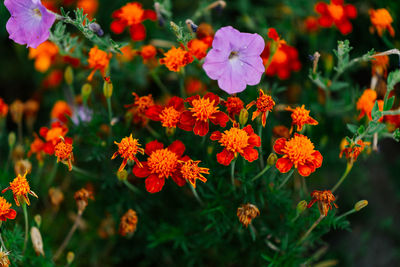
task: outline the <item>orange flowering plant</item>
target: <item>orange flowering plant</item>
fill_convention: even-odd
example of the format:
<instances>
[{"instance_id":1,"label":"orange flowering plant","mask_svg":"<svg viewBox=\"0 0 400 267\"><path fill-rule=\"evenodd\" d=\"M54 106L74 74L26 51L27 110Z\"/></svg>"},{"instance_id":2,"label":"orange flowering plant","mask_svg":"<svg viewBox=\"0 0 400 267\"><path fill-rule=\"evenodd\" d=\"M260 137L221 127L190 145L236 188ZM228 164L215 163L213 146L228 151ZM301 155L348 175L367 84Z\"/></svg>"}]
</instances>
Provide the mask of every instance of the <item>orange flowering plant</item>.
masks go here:
<instances>
[{"instance_id":1,"label":"orange flowering plant","mask_svg":"<svg viewBox=\"0 0 400 267\"><path fill-rule=\"evenodd\" d=\"M376 0L356 1L335 0L270 2L267 6L263 1L166 1L44 0L5 0L2 42L0 110L0 182L2 189L0 200L0 266L112 266L116 265L175 266L288 266L363 265L362 259L353 255L372 255L371 242L385 239L389 251L395 251L396 240L375 229L383 213L385 221L394 222L400 189L396 175L400 134L399 70L395 34L398 30L395 1L386 7ZM355 228L351 238L358 240L350 251L344 249L349 229ZM390 233L397 233L396 224L384 223ZM392 259L386 250L379 253L386 259ZM326 248L320 243L329 244L331 252L325 255ZM365 197L373 203L365 212L359 212L369 204ZM372 259L370 265L379 266L383 263ZM371 240L356 237L361 232Z\"/></svg>"}]
</instances>

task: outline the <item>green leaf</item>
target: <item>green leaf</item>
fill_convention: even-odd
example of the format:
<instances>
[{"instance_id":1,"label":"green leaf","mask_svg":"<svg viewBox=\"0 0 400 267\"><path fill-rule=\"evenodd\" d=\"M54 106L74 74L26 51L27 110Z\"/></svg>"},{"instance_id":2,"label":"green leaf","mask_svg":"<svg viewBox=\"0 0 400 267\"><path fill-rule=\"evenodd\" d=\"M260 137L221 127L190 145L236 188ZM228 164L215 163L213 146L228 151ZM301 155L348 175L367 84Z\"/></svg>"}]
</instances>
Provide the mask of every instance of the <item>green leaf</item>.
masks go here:
<instances>
[{"instance_id":1,"label":"green leaf","mask_svg":"<svg viewBox=\"0 0 400 267\"><path fill-rule=\"evenodd\" d=\"M393 90L395 85L400 82L400 70L396 70L394 71L389 73L387 81L387 94L391 91Z\"/></svg>"},{"instance_id":2,"label":"green leaf","mask_svg":"<svg viewBox=\"0 0 400 267\"><path fill-rule=\"evenodd\" d=\"M389 110L393 107L394 102L395 98L393 95L392 97L388 99L385 101L383 109L384 111Z\"/></svg>"},{"instance_id":3,"label":"green leaf","mask_svg":"<svg viewBox=\"0 0 400 267\"><path fill-rule=\"evenodd\" d=\"M365 128L364 125L362 125L357 129L357 133L361 135L362 134L365 132Z\"/></svg>"},{"instance_id":4,"label":"green leaf","mask_svg":"<svg viewBox=\"0 0 400 267\"><path fill-rule=\"evenodd\" d=\"M343 82L338 81L334 82L330 87L330 90L333 91L338 91L343 89L349 86L350 85L346 82Z\"/></svg>"},{"instance_id":5,"label":"green leaf","mask_svg":"<svg viewBox=\"0 0 400 267\"><path fill-rule=\"evenodd\" d=\"M400 140L400 129L398 128L393 132L393 136L394 140L396 140L398 143Z\"/></svg>"},{"instance_id":6,"label":"green leaf","mask_svg":"<svg viewBox=\"0 0 400 267\"><path fill-rule=\"evenodd\" d=\"M353 124L348 124L346 125L349 131L354 134L357 132L358 126Z\"/></svg>"},{"instance_id":7,"label":"green leaf","mask_svg":"<svg viewBox=\"0 0 400 267\"><path fill-rule=\"evenodd\" d=\"M371 115L373 120L377 120L381 118L380 117L382 116L381 110L380 112L379 109L378 101L375 101L375 103L371 112Z\"/></svg>"}]
</instances>

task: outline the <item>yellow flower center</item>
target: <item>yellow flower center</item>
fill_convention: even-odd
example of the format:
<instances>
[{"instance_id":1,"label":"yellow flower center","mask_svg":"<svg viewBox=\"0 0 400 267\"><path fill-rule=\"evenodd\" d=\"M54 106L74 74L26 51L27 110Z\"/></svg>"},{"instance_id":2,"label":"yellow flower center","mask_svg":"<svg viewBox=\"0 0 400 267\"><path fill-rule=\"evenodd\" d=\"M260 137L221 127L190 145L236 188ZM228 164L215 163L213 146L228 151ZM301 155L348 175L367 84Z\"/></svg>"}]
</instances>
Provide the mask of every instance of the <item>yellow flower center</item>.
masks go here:
<instances>
[{"instance_id":1,"label":"yellow flower center","mask_svg":"<svg viewBox=\"0 0 400 267\"><path fill-rule=\"evenodd\" d=\"M10 183L10 188L15 196L22 196L28 194L30 191L30 187L28 182L24 176L19 175L11 182Z\"/></svg>"},{"instance_id":2,"label":"yellow flower center","mask_svg":"<svg viewBox=\"0 0 400 267\"><path fill-rule=\"evenodd\" d=\"M162 122L162 126L165 127L171 128L175 128L180 118L181 112L177 111L174 107L167 107L165 108L164 108L160 115L161 120Z\"/></svg>"},{"instance_id":3,"label":"yellow flower center","mask_svg":"<svg viewBox=\"0 0 400 267\"><path fill-rule=\"evenodd\" d=\"M308 161L310 161L314 158L311 154L315 152L313 143L305 136L301 135L295 135L295 136L288 141L287 141L283 151L287 156L294 164L296 168L301 164L302 165Z\"/></svg>"},{"instance_id":4,"label":"yellow flower center","mask_svg":"<svg viewBox=\"0 0 400 267\"><path fill-rule=\"evenodd\" d=\"M132 136L130 136L122 139L120 143L116 143L118 146L118 154L120 154L122 158L126 158L132 160L134 160L135 156L138 152L142 153L143 149L140 146L138 139L133 139Z\"/></svg>"},{"instance_id":5,"label":"yellow flower center","mask_svg":"<svg viewBox=\"0 0 400 267\"><path fill-rule=\"evenodd\" d=\"M245 148L249 146L248 141L249 137L247 133L243 130L238 128L232 128L228 130L227 130L223 133L221 138L219 142L221 143L221 145L225 147L228 151L236 153L243 153Z\"/></svg>"},{"instance_id":6,"label":"yellow flower center","mask_svg":"<svg viewBox=\"0 0 400 267\"><path fill-rule=\"evenodd\" d=\"M257 108L260 112L264 112L271 111L275 104L271 96L265 95L261 95L263 96L258 97L256 102L256 106Z\"/></svg>"},{"instance_id":7,"label":"yellow flower center","mask_svg":"<svg viewBox=\"0 0 400 267\"><path fill-rule=\"evenodd\" d=\"M34 11L33 12L34 16L38 18L42 18L42 15L39 9L37 8L32 10Z\"/></svg>"},{"instance_id":8,"label":"yellow flower center","mask_svg":"<svg viewBox=\"0 0 400 267\"><path fill-rule=\"evenodd\" d=\"M153 152L148 159L148 166L151 172L151 173L156 174L161 178L165 178L169 177L172 173L176 171L178 156L167 148L163 148L165 149L160 149Z\"/></svg>"},{"instance_id":9,"label":"yellow flower center","mask_svg":"<svg viewBox=\"0 0 400 267\"><path fill-rule=\"evenodd\" d=\"M196 99L192 101L192 103L193 107L188 109L194 113L193 116L196 117L196 121L197 120L205 122L209 119L213 118L212 115L217 112L219 108L215 106L214 105L214 100L210 101L210 99L200 98L202 99Z\"/></svg>"},{"instance_id":10,"label":"yellow flower center","mask_svg":"<svg viewBox=\"0 0 400 267\"><path fill-rule=\"evenodd\" d=\"M64 141L60 141L55 147L55 156L62 160L65 160L70 158L73 148L72 144L66 143Z\"/></svg>"}]
</instances>

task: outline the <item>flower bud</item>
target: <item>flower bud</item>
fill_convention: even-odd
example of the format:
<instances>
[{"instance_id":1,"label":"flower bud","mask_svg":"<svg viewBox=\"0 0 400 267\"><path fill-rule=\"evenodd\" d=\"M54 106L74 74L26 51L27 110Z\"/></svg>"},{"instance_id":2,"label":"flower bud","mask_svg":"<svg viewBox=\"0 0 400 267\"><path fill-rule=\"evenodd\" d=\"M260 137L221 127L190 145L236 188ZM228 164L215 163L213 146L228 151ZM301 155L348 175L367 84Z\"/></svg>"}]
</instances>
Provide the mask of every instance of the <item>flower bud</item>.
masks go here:
<instances>
[{"instance_id":1,"label":"flower bud","mask_svg":"<svg viewBox=\"0 0 400 267\"><path fill-rule=\"evenodd\" d=\"M90 24L89 23L89 28L99 36L103 36L104 34L104 32L99 24L95 22L94 22Z\"/></svg>"},{"instance_id":2,"label":"flower bud","mask_svg":"<svg viewBox=\"0 0 400 267\"><path fill-rule=\"evenodd\" d=\"M354 209L357 211L359 211L368 205L368 201L366 200L361 200L359 201L355 204Z\"/></svg>"},{"instance_id":3,"label":"flower bud","mask_svg":"<svg viewBox=\"0 0 400 267\"><path fill-rule=\"evenodd\" d=\"M246 229L253 219L260 215L260 211L259 210L255 205L248 203L247 204L243 204L238 207L237 212L237 216L240 222Z\"/></svg>"},{"instance_id":4,"label":"flower bud","mask_svg":"<svg viewBox=\"0 0 400 267\"><path fill-rule=\"evenodd\" d=\"M10 132L10 134L8 136L8 143L10 148L13 148L15 144L16 140L16 136L15 132Z\"/></svg>"},{"instance_id":5,"label":"flower bud","mask_svg":"<svg viewBox=\"0 0 400 267\"><path fill-rule=\"evenodd\" d=\"M239 114L239 121L240 125L245 125L247 123L249 114L247 110L248 109L243 108L243 110L242 108Z\"/></svg>"},{"instance_id":6,"label":"flower bud","mask_svg":"<svg viewBox=\"0 0 400 267\"><path fill-rule=\"evenodd\" d=\"M64 74L64 78L66 83L70 86L72 85L74 78L74 74L71 66L68 66L65 71Z\"/></svg>"},{"instance_id":7,"label":"flower bud","mask_svg":"<svg viewBox=\"0 0 400 267\"><path fill-rule=\"evenodd\" d=\"M300 201L297 205L296 210L298 214L302 213L303 212L307 209L307 201L304 200Z\"/></svg>"},{"instance_id":8,"label":"flower bud","mask_svg":"<svg viewBox=\"0 0 400 267\"><path fill-rule=\"evenodd\" d=\"M34 216L34 220L38 227L42 226L41 225L42 219L41 215L38 214Z\"/></svg>"},{"instance_id":9,"label":"flower bud","mask_svg":"<svg viewBox=\"0 0 400 267\"><path fill-rule=\"evenodd\" d=\"M92 91L92 87L89 83L85 83L82 87L81 90L81 94L84 102L88 102L87 101Z\"/></svg>"},{"instance_id":10,"label":"flower bud","mask_svg":"<svg viewBox=\"0 0 400 267\"><path fill-rule=\"evenodd\" d=\"M10 111L12 119L16 124L21 123L23 115L24 109L24 105L21 100L16 99L10 106Z\"/></svg>"},{"instance_id":11,"label":"flower bud","mask_svg":"<svg viewBox=\"0 0 400 267\"><path fill-rule=\"evenodd\" d=\"M111 98L113 91L113 85L111 81L107 82L108 81L105 81L103 87L103 92L105 97L107 98Z\"/></svg>"},{"instance_id":12,"label":"flower bud","mask_svg":"<svg viewBox=\"0 0 400 267\"><path fill-rule=\"evenodd\" d=\"M31 239L33 247L37 255L40 255L45 256L43 248L43 242L42 237L38 228L36 227L32 227L30 233L31 235Z\"/></svg>"},{"instance_id":13,"label":"flower bud","mask_svg":"<svg viewBox=\"0 0 400 267\"><path fill-rule=\"evenodd\" d=\"M74 261L75 255L73 252L69 251L67 254L66 258L67 260L67 262L69 265Z\"/></svg>"},{"instance_id":14,"label":"flower bud","mask_svg":"<svg viewBox=\"0 0 400 267\"><path fill-rule=\"evenodd\" d=\"M276 163L278 158L276 154L275 153L271 153L268 158L267 160L267 164L270 166L276 165L274 164Z\"/></svg>"},{"instance_id":15,"label":"flower bud","mask_svg":"<svg viewBox=\"0 0 400 267\"><path fill-rule=\"evenodd\" d=\"M117 172L117 176L120 181L124 181L126 180L128 176L128 172L124 169L121 171Z\"/></svg>"},{"instance_id":16,"label":"flower bud","mask_svg":"<svg viewBox=\"0 0 400 267\"><path fill-rule=\"evenodd\" d=\"M187 19L185 22L190 30L195 33L197 32L198 27L199 26L195 24L191 19Z\"/></svg>"}]
</instances>

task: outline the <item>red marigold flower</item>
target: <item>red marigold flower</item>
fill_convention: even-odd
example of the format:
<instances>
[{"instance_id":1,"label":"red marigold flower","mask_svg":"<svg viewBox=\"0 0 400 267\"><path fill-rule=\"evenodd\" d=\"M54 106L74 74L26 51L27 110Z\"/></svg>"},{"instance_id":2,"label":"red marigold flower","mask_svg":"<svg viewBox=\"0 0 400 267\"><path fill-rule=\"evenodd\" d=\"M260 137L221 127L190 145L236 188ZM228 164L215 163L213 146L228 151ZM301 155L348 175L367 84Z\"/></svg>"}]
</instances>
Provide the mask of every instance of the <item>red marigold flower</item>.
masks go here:
<instances>
[{"instance_id":1,"label":"red marigold flower","mask_svg":"<svg viewBox=\"0 0 400 267\"><path fill-rule=\"evenodd\" d=\"M72 115L72 111L69 105L65 101L59 100L54 105L51 111L51 115L50 113L52 119L57 119L63 123L67 123L68 121L68 117L71 117Z\"/></svg>"},{"instance_id":2,"label":"red marigold flower","mask_svg":"<svg viewBox=\"0 0 400 267\"><path fill-rule=\"evenodd\" d=\"M100 71L102 76L104 77L105 75L106 69L108 68L110 59L111 59L112 55L111 53L107 53L101 50L96 46L89 51L89 59L88 57L89 68L93 69L87 79L90 81L92 80L94 73L98 70Z\"/></svg>"},{"instance_id":3,"label":"red marigold flower","mask_svg":"<svg viewBox=\"0 0 400 267\"><path fill-rule=\"evenodd\" d=\"M372 121L372 117L371 113L374 105L377 98L377 94L375 90L370 89L366 89L360 97L357 102L356 105L357 110L360 110L359 120L360 119L366 115L370 121L371 119ZM383 109L383 102L382 100L378 100L378 102L379 110L382 111Z\"/></svg>"},{"instance_id":4,"label":"red marigold flower","mask_svg":"<svg viewBox=\"0 0 400 267\"><path fill-rule=\"evenodd\" d=\"M190 105L189 111L184 111L181 116L180 120L181 124L181 129L188 131L193 131L195 135L204 136L209 132L209 121L216 125L220 125L221 127L225 127L229 119L228 115L220 111L218 106L220 101L218 96L212 93L208 93L202 98L198 95L187 98L186 100Z\"/></svg>"},{"instance_id":5,"label":"red marigold flower","mask_svg":"<svg viewBox=\"0 0 400 267\"><path fill-rule=\"evenodd\" d=\"M306 31L312 33L312 32L316 32L319 28L318 19L316 17L310 16L306 18L304 22Z\"/></svg>"},{"instance_id":6,"label":"red marigold flower","mask_svg":"<svg viewBox=\"0 0 400 267\"><path fill-rule=\"evenodd\" d=\"M251 223L253 219L260 215L260 211L259 210L255 205L248 203L247 204L243 204L238 207L237 212L237 216L242 225L247 228L250 223Z\"/></svg>"},{"instance_id":7,"label":"red marigold flower","mask_svg":"<svg viewBox=\"0 0 400 267\"><path fill-rule=\"evenodd\" d=\"M182 175L182 177L186 180L195 188L196 188L196 180L200 180L204 183L208 181L207 180L203 175L204 174L209 174L209 168L199 167L198 164L202 161L194 161L190 159L186 160L182 160L178 161L180 165L180 171Z\"/></svg>"},{"instance_id":8,"label":"red marigold flower","mask_svg":"<svg viewBox=\"0 0 400 267\"><path fill-rule=\"evenodd\" d=\"M305 109L305 105L300 106L302 107L297 107L294 109L288 107L285 109L292 112L291 116L292 120L292 125L296 125L297 127L297 131L302 131L302 127L307 124L312 125L318 125L318 122L310 116L309 115L310 111Z\"/></svg>"},{"instance_id":9,"label":"red marigold flower","mask_svg":"<svg viewBox=\"0 0 400 267\"><path fill-rule=\"evenodd\" d=\"M64 74L64 72L60 70L52 70L44 79L42 82L44 88L54 88L59 86L63 80Z\"/></svg>"},{"instance_id":10,"label":"red marigold flower","mask_svg":"<svg viewBox=\"0 0 400 267\"><path fill-rule=\"evenodd\" d=\"M274 40L275 41L279 41L280 39L280 38L275 28L269 28L268 30L268 34L267 34L269 38Z\"/></svg>"},{"instance_id":11,"label":"red marigold flower","mask_svg":"<svg viewBox=\"0 0 400 267\"><path fill-rule=\"evenodd\" d=\"M63 124L57 121L57 122L52 123L51 128L44 127L40 128L39 134L46 141L43 147L43 151L48 154L50 155L54 154L54 148L60 138L61 137L65 137L68 131L68 128Z\"/></svg>"},{"instance_id":12,"label":"red marigold flower","mask_svg":"<svg viewBox=\"0 0 400 267\"><path fill-rule=\"evenodd\" d=\"M183 127L180 122L181 115L184 110L184 102L182 98L175 96L173 96L169 101L166 106L154 105L150 107L146 110L146 116L152 120L161 122L163 127L167 128L167 131L173 131L177 127Z\"/></svg>"},{"instance_id":13,"label":"red marigold flower","mask_svg":"<svg viewBox=\"0 0 400 267\"><path fill-rule=\"evenodd\" d=\"M207 54L207 51L210 47L207 43L202 40L198 39L193 39L189 41L187 45L188 47L189 52L199 60L203 59Z\"/></svg>"},{"instance_id":14,"label":"red marigold flower","mask_svg":"<svg viewBox=\"0 0 400 267\"><path fill-rule=\"evenodd\" d=\"M393 20L391 15L390 14L387 9L383 8L375 10L370 8L369 12L371 23L373 26L369 29L372 33L376 30L378 34L378 35L382 37L384 30L388 30L390 35L394 38L395 32L391 24L392 24Z\"/></svg>"},{"instance_id":15,"label":"red marigold flower","mask_svg":"<svg viewBox=\"0 0 400 267\"><path fill-rule=\"evenodd\" d=\"M357 15L357 10L354 5L348 4L345 5L343 0L331 0L329 4L323 2L319 2L315 5L315 9L320 15L318 22L322 27L328 28L335 24L335 25L343 35L347 35L351 32L353 28L351 23L350 23L349 19L354 19Z\"/></svg>"},{"instance_id":16,"label":"red marigold flower","mask_svg":"<svg viewBox=\"0 0 400 267\"><path fill-rule=\"evenodd\" d=\"M252 114L252 120L253 120L260 115L261 115L261 119L263 127L265 127L267 118L268 112L270 112L275 105L275 103L271 96L265 94L263 90L261 88L259 91L259 96L256 100L249 103L246 107L246 109L248 109L254 105L256 105L257 110Z\"/></svg>"},{"instance_id":17,"label":"red marigold flower","mask_svg":"<svg viewBox=\"0 0 400 267\"><path fill-rule=\"evenodd\" d=\"M206 87L199 79L192 77L188 77L190 78L186 79L185 84L186 93L189 95L200 94L204 94L205 90L206 92Z\"/></svg>"},{"instance_id":18,"label":"red marigold flower","mask_svg":"<svg viewBox=\"0 0 400 267\"><path fill-rule=\"evenodd\" d=\"M2 98L0 98L0 118L3 118L7 116L8 110L9 109L7 104L6 104Z\"/></svg>"},{"instance_id":19,"label":"red marigold flower","mask_svg":"<svg viewBox=\"0 0 400 267\"><path fill-rule=\"evenodd\" d=\"M14 209L11 209L11 203L7 202L6 198L0 197L0 221L5 221L8 219L15 219L17 213L16 212Z\"/></svg>"},{"instance_id":20,"label":"red marigold flower","mask_svg":"<svg viewBox=\"0 0 400 267\"><path fill-rule=\"evenodd\" d=\"M226 101L225 101L220 102L226 107L230 118L234 120L235 116L235 115L239 115L241 111L244 107L244 104L242 100L238 97L230 96L232 97L228 97Z\"/></svg>"},{"instance_id":21,"label":"red marigold flower","mask_svg":"<svg viewBox=\"0 0 400 267\"><path fill-rule=\"evenodd\" d=\"M12 190L14 199L18 207L19 205L20 207L20 202L25 203L30 206L30 200L29 202L28 194L29 194L37 198L39 197L31 190L28 182L26 178L27 172L25 172L25 173L22 177L19 173L18 175L11 183L10 181L10 186L2 190L2 194L3 193L9 190Z\"/></svg>"},{"instance_id":22,"label":"red marigold flower","mask_svg":"<svg viewBox=\"0 0 400 267\"><path fill-rule=\"evenodd\" d=\"M148 120L148 119L145 114L148 108L149 108L154 105L155 105L154 100L151 94L144 96L138 97L140 96L135 93L131 93L135 98L134 103L129 105L125 105L126 108L130 108L129 112L133 115L133 121L135 124L139 124L146 125Z\"/></svg>"},{"instance_id":23,"label":"red marigold flower","mask_svg":"<svg viewBox=\"0 0 400 267\"><path fill-rule=\"evenodd\" d=\"M228 130L226 130L222 133L218 131L212 132L210 139L216 141L217 139L224 148L221 152L217 154L217 161L223 165L228 166L234 158L236 158L239 153L243 157L248 161L251 162L258 159L258 151L253 147L261 147L261 139L254 131L251 125L248 125L242 129L234 127Z\"/></svg>"},{"instance_id":24,"label":"red marigold flower","mask_svg":"<svg viewBox=\"0 0 400 267\"><path fill-rule=\"evenodd\" d=\"M177 48L173 47L167 52L163 54L165 57L159 60L160 64L164 64L170 71L178 72L185 66L193 61L193 58L191 54L180 47Z\"/></svg>"},{"instance_id":25,"label":"red marigold flower","mask_svg":"<svg viewBox=\"0 0 400 267\"><path fill-rule=\"evenodd\" d=\"M335 208L339 208L338 207L335 202L334 204L333 202L336 200L335 197L330 190L325 190L321 191L317 190L314 190L311 194L312 199L308 205L307 204L307 208L309 208L316 202L318 203L318 207L321 215L323 216L327 216L329 210L332 209L332 202Z\"/></svg>"},{"instance_id":26,"label":"red marigold flower","mask_svg":"<svg viewBox=\"0 0 400 267\"><path fill-rule=\"evenodd\" d=\"M143 178L147 177L145 181L146 190L150 193L155 193L161 191L165 183L165 179L171 177L174 182L179 186L185 185L186 181L182 176L180 170L178 161L186 159L182 156L185 150L184 144L178 140L174 141L169 147L165 148L163 144L155 140L147 144L145 148L145 153L149 156L147 161L134 165L132 172L136 177Z\"/></svg>"},{"instance_id":27,"label":"red marigold flower","mask_svg":"<svg viewBox=\"0 0 400 267\"><path fill-rule=\"evenodd\" d=\"M114 142L118 147L118 151L114 153L111 159L115 159L119 154L123 159L123 161L119 168L118 172L122 171L125 167L127 163L128 160L132 160L136 162L139 166L141 166L141 162L136 158L137 153L139 153L144 154L144 150L141 146L138 139L133 139L132 134L128 137L126 137L122 139L120 143Z\"/></svg>"},{"instance_id":28,"label":"red marigold flower","mask_svg":"<svg viewBox=\"0 0 400 267\"><path fill-rule=\"evenodd\" d=\"M96 12L97 12L99 4L98 0L78 0L77 4L77 8L79 8L83 9L84 13L87 14L88 14L88 18L92 19Z\"/></svg>"},{"instance_id":29,"label":"red marigold flower","mask_svg":"<svg viewBox=\"0 0 400 267\"><path fill-rule=\"evenodd\" d=\"M152 45L146 45L141 48L140 54L143 59L143 62L146 63L153 59L155 59L157 52L157 48Z\"/></svg>"},{"instance_id":30,"label":"red marigold flower","mask_svg":"<svg viewBox=\"0 0 400 267\"><path fill-rule=\"evenodd\" d=\"M121 221L119 227L119 234L123 236L125 236L129 234L133 234L136 230L138 221L138 219L137 215L135 211L131 209L130 209L122 216Z\"/></svg>"},{"instance_id":31,"label":"red marigold flower","mask_svg":"<svg viewBox=\"0 0 400 267\"><path fill-rule=\"evenodd\" d=\"M37 134L34 134L34 140L30 145L30 149L28 152L27 156L29 157L33 154L36 154L36 157L39 162L42 162L43 160L44 147L45 143L41 140Z\"/></svg>"},{"instance_id":32,"label":"red marigold flower","mask_svg":"<svg viewBox=\"0 0 400 267\"><path fill-rule=\"evenodd\" d=\"M320 152L314 149L314 144L306 136L299 134L295 133L294 137L288 140L284 138L280 138L275 141L274 147L274 151L278 154L283 155L276 163L276 168L282 173L286 173L294 166L298 171L301 176L308 176L312 173L318 168L322 165L323 158Z\"/></svg>"},{"instance_id":33,"label":"red marigold flower","mask_svg":"<svg viewBox=\"0 0 400 267\"><path fill-rule=\"evenodd\" d=\"M149 19L153 21L157 20L157 14L152 10L144 10L141 4L137 2L128 3L116 11L112 13L113 21L110 27L112 32L116 34L121 34L127 26L129 27L130 35L133 41L141 41L145 39L146 35L146 30L142 22L145 20Z\"/></svg>"},{"instance_id":34,"label":"red marigold flower","mask_svg":"<svg viewBox=\"0 0 400 267\"><path fill-rule=\"evenodd\" d=\"M57 158L57 162L61 162L67 165L68 165L69 171L72 171L72 161L74 161L72 141L72 138L67 137L65 138L59 138L58 142L55 146L54 151L55 155Z\"/></svg>"},{"instance_id":35,"label":"red marigold flower","mask_svg":"<svg viewBox=\"0 0 400 267\"><path fill-rule=\"evenodd\" d=\"M365 142L361 140L359 140L357 141L357 145L355 144L349 144L347 140L345 139L342 140L341 147L340 158L345 154L346 159L352 161L352 162L356 161L359 155L364 151L365 147L370 145L370 142Z\"/></svg>"}]
</instances>

